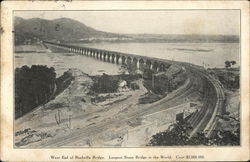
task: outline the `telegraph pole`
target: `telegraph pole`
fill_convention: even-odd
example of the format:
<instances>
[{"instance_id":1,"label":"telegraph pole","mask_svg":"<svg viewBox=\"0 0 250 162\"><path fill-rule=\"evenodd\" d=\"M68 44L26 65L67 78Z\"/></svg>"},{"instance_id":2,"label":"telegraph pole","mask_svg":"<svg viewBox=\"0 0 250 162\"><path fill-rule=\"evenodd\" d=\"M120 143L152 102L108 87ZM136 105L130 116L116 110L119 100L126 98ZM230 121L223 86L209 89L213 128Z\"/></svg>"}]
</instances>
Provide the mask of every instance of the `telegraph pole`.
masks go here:
<instances>
[{"instance_id":1,"label":"telegraph pole","mask_svg":"<svg viewBox=\"0 0 250 162\"><path fill-rule=\"evenodd\" d=\"M154 89L154 73L152 73L152 86Z\"/></svg>"}]
</instances>

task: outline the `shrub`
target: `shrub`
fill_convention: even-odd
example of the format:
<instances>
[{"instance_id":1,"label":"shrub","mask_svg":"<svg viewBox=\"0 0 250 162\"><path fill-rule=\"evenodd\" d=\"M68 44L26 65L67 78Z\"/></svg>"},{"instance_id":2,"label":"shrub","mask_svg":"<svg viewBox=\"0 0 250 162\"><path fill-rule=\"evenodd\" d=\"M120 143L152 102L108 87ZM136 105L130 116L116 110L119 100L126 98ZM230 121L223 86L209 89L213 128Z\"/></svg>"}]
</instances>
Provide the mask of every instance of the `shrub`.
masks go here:
<instances>
[{"instance_id":1,"label":"shrub","mask_svg":"<svg viewBox=\"0 0 250 162\"><path fill-rule=\"evenodd\" d=\"M234 131L220 130L216 130L216 134L211 138L207 138L204 133L200 132L199 132L194 136L190 138L189 133L192 129L192 128L188 123L184 122L178 122L178 123L171 125L166 131L158 133L152 136L152 138L149 143L150 146L173 146L194 145L218 145L222 146L229 145L239 145L240 143L240 127L239 125L235 126L238 128Z\"/></svg>"},{"instance_id":2,"label":"shrub","mask_svg":"<svg viewBox=\"0 0 250 162\"><path fill-rule=\"evenodd\" d=\"M118 81L120 81L116 78L112 76L106 75L108 74L103 74L102 76L95 80L95 81L91 89L92 90L97 93L112 93L117 91L118 87Z\"/></svg>"}]
</instances>

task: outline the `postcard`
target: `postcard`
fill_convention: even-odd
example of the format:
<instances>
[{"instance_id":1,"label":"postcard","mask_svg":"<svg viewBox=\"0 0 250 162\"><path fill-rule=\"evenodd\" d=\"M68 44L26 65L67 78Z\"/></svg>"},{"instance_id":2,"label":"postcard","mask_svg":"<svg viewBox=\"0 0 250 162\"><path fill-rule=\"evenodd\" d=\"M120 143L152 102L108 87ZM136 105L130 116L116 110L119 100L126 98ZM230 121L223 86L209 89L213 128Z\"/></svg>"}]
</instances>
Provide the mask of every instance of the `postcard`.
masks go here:
<instances>
[{"instance_id":1,"label":"postcard","mask_svg":"<svg viewBox=\"0 0 250 162\"><path fill-rule=\"evenodd\" d=\"M182 1L74 1L4 1L1 6L1 22L2 26L1 49L1 160L6 161L212 161L241 161L249 160L249 36L249 3L242 1Z\"/></svg>"}]
</instances>

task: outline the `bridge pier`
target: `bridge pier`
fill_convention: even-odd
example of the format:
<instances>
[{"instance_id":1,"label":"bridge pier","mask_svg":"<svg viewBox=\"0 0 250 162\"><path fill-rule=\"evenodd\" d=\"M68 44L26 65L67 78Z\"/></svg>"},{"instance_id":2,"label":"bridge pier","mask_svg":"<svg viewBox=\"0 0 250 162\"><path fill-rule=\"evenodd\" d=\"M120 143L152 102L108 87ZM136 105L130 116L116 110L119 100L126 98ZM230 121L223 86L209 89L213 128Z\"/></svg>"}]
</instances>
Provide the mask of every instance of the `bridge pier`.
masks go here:
<instances>
[{"instance_id":1,"label":"bridge pier","mask_svg":"<svg viewBox=\"0 0 250 162\"><path fill-rule=\"evenodd\" d=\"M115 63L115 54L112 54L111 57L111 62L114 63Z\"/></svg>"},{"instance_id":2,"label":"bridge pier","mask_svg":"<svg viewBox=\"0 0 250 162\"><path fill-rule=\"evenodd\" d=\"M157 72L159 70L158 67L158 63L156 62L154 62L152 66L152 69Z\"/></svg>"},{"instance_id":3,"label":"bridge pier","mask_svg":"<svg viewBox=\"0 0 250 162\"><path fill-rule=\"evenodd\" d=\"M166 71L166 65L165 67L164 63L161 63L159 67L159 71L162 72L162 71Z\"/></svg>"},{"instance_id":4,"label":"bridge pier","mask_svg":"<svg viewBox=\"0 0 250 162\"><path fill-rule=\"evenodd\" d=\"M108 53L107 56L107 62L111 62L110 59L110 53Z\"/></svg>"},{"instance_id":5,"label":"bridge pier","mask_svg":"<svg viewBox=\"0 0 250 162\"><path fill-rule=\"evenodd\" d=\"M146 66L144 66L148 69L152 69L152 64L150 60L147 60L146 62Z\"/></svg>"},{"instance_id":6,"label":"bridge pier","mask_svg":"<svg viewBox=\"0 0 250 162\"><path fill-rule=\"evenodd\" d=\"M132 63L132 67L133 65L136 70L139 68L139 64L137 63L139 63L137 58L135 57L134 56Z\"/></svg>"},{"instance_id":7,"label":"bridge pier","mask_svg":"<svg viewBox=\"0 0 250 162\"><path fill-rule=\"evenodd\" d=\"M125 65L126 63L126 57L124 56L122 56L122 64Z\"/></svg>"},{"instance_id":8,"label":"bridge pier","mask_svg":"<svg viewBox=\"0 0 250 162\"><path fill-rule=\"evenodd\" d=\"M106 56L105 52L102 52L102 61L105 61L106 57Z\"/></svg>"},{"instance_id":9,"label":"bridge pier","mask_svg":"<svg viewBox=\"0 0 250 162\"><path fill-rule=\"evenodd\" d=\"M120 57L121 56L117 54L116 57L116 64L119 64L120 62L119 63Z\"/></svg>"},{"instance_id":10,"label":"bridge pier","mask_svg":"<svg viewBox=\"0 0 250 162\"><path fill-rule=\"evenodd\" d=\"M98 59L98 53L99 52L95 51L95 59Z\"/></svg>"},{"instance_id":11,"label":"bridge pier","mask_svg":"<svg viewBox=\"0 0 250 162\"><path fill-rule=\"evenodd\" d=\"M139 61L139 70L143 71L145 67L145 63L144 59L141 58Z\"/></svg>"},{"instance_id":12,"label":"bridge pier","mask_svg":"<svg viewBox=\"0 0 250 162\"><path fill-rule=\"evenodd\" d=\"M104 51L104 56L103 54L104 58L103 61L106 62L107 56L107 55Z\"/></svg>"}]
</instances>

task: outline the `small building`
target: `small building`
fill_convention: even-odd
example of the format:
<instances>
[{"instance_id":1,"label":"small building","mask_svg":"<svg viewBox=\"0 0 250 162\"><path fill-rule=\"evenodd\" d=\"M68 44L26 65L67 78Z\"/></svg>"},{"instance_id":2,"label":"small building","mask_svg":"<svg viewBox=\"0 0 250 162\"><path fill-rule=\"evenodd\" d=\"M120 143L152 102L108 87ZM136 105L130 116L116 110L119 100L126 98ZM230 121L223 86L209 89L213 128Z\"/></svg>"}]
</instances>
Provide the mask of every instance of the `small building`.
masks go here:
<instances>
[{"instance_id":1,"label":"small building","mask_svg":"<svg viewBox=\"0 0 250 162\"><path fill-rule=\"evenodd\" d=\"M127 83L125 80L120 80L118 83L118 91L120 91L120 92L128 90Z\"/></svg>"},{"instance_id":2,"label":"small building","mask_svg":"<svg viewBox=\"0 0 250 162\"><path fill-rule=\"evenodd\" d=\"M127 87L127 82L124 80L120 80L118 84L118 87L125 88L123 87Z\"/></svg>"}]
</instances>

